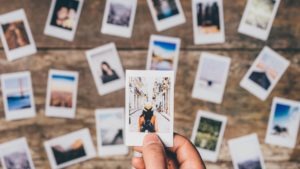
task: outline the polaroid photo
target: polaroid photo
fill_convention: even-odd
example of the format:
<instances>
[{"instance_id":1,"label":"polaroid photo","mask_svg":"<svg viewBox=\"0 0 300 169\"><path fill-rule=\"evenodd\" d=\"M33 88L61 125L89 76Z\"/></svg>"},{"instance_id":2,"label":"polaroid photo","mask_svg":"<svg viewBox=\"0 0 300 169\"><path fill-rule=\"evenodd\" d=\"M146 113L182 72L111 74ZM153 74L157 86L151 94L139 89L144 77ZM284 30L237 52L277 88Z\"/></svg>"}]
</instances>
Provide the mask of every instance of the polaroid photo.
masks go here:
<instances>
[{"instance_id":1,"label":"polaroid photo","mask_svg":"<svg viewBox=\"0 0 300 169\"><path fill-rule=\"evenodd\" d=\"M103 46L102 46L86 51L86 56L93 76L99 95L105 95L112 92L119 90L125 87L125 77L123 68L116 47L114 43L110 43Z\"/></svg>"},{"instance_id":2,"label":"polaroid photo","mask_svg":"<svg viewBox=\"0 0 300 169\"><path fill-rule=\"evenodd\" d=\"M98 109L95 114L96 118L97 143L98 145L98 156L103 157L117 155L124 155L128 154L129 150L127 146L125 146L124 135L125 137L124 126L124 119L125 109L123 108L112 108L110 109Z\"/></svg>"},{"instance_id":3,"label":"polaroid photo","mask_svg":"<svg viewBox=\"0 0 300 169\"><path fill-rule=\"evenodd\" d=\"M227 117L213 113L208 112L204 111L198 111L194 126L192 135L191 140L194 144L204 160L208 161L215 162L217 161L225 129L227 121Z\"/></svg>"},{"instance_id":4,"label":"polaroid photo","mask_svg":"<svg viewBox=\"0 0 300 169\"><path fill-rule=\"evenodd\" d=\"M273 22L280 4L280 0L248 0L247 3L243 16L238 29L238 32L258 39L265 41L267 40L270 33Z\"/></svg>"},{"instance_id":5,"label":"polaroid photo","mask_svg":"<svg viewBox=\"0 0 300 169\"><path fill-rule=\"evenodd\" d=\"M1 15L0 16L0 35L4 50L8 60L11 61L27 56L35 54L37 51L36 47L28 21L24 10L23 9L19 9L19 10L14 11Z\"/></svg>"},{"instance_id":6,"label":"polaroid photo","mask_svg":"<svg viewBox=\"0 0 300 169\"><path fill-rule=\"evenodd\" d=\"M77 98L78 83L79 73L77 72L71 71L51 70L49 71L48 80L47 95L45 112L46 116L55 117L69 118L73 118L75 117Z\"/></svg>"},{"instance_id":7,"label":"polaroid photo","mask_svg":"<svg viewBox=\"0 0 300 169\"><path fill-rule=\"evenodd\" d=\"M93 159L96 155L96 151L91 138L90 131L87 129L82 129L77 131L76 131L63 136L58 137L45 142L44 145L52 169L59 169L88 160Z\"/></svg>"},{"instance_id":8,"label":"polaroid photo","mask_svg":"<svg viewBox=\"0 0 300 169\"><path fill-rule=\"evenodd\" d=\"M132 37L132 33L135 17L137 5L137 0L107 0L104 15L104 17L102 21L102 26L101 33L117 36L128 38Z\"/></svg>"},{"instance_id":9,"label":"polaroid photo","mask_svg":"<svg viewBox=\"0 0 300 169\"><path fill-rule=\"evenodd\" d=\"M228 57L219 56L214 54L206 53L202 53L201 57L200 58L197 72L192 93L192 97L194 98L203 100L220 104L222 102L225 88L230 68L231 59Z\"/></svg>"},{"instance_id":10,"label":"polaroid photo","mask_svg":"<svg viewBox=\"0 0 300 169\"><path fill-rule=\"evenodd\" d=\"M228 142L231 156L232 158L234 169L242 169L246 168L265 169L265 166L263 156L260 149L260 146L258 138L256 134L251 134L249 135L229 140Z\"/></svg>"},{"instance_id":11,"label":"polaroid photo","mask_svg":"<svg viewBox=\"0 0 300 169\"><path fill-rule=\"evenodd\" d=\"M264 101L268 96L271 92L282 76L288 67L290 63L289 61L268 47L264 47L260 54L259 55L256 59L251 67L246 74L242 80L240 84L240 86L247 90L254 95L260 99Z\"/></svg>"},{"instance_id":12,"label":"polaroid photo","mask_svg":"<svg viewBox=\"0 0 300 169\"><path fill-rule=\"evenodd\" d=\"M2 74L1 77L1 82L4 105L5 115L7 121L24 119L29 118L35 117L36 114L34 98L31 79L31 75L30 72L26 71L24 72L12 73L6 74Z\"/></svg>"},{"instance_id":13,"label":"polaroid photo","mask_svg":"<svg viewBox=\"0 0 300 169\"><path fill-rule=\"evenodd\" d=\"M224 21L223 4L223 0L193 0L192 3L193 21L194 43L197 44L203 44L224 43L225 41L225 30Z\"/></svg>"},{"instance_id":14,"label":"polaroid photo","mask_svg":"<svg viewBox=\"0 0 300 169\"><path fill-rule=\"evenodd\" d=\"M297 136L300 123L300 102L298 101L289 100L281 98L275 97L273 100L267 131L267 132L265 140L266 143L290 148L294 148L296 146L297 140Z\"/></svg>"},{"instance_id":15,"label":"polaroid photo","mask_svg":"<svg viewBox=\"0 0 300 169\"><path fill-rule=\"evenodd\" d=\"M31 155L30 151L26 138L20 138L15 140L14 140L0 145L0 149L1 153L0 152L1 161L3 169L35 169L33 161Z\"/></svg>"},{"instance_id":16,"label":"polaroid photo","mask_svg":"<svg viewBox=\"0 0 300 169\"><path fill-rule=\"evenodd\" d=\"M126 133L125 138L125 144L128 146L141 146L143 142L144 136L148 133L156 133L167 147L173 147L173 135L174 113L174 71L154 71L148 70L144 71L134 70L126 70L126 104L125 129Z\"/></svg>"},{"instance_id":17,"label":"polaroid photo","mask_svg":"<svg viewBox=\"0 0 300 169\"><path fill-rule=\"evenodd\" d=\"M181 40L178 38L168 37L164 36L152 35L151 36L149 44L149 48L148 52L146 69L149 70L173 71L174 71L176 76L176 72L178 64Z\"/></svg>"},{"instance_id":18,"label":"polaroid photo","mask_svg":"<svg viewBox=\"0 0 300 169\"><path fill-rule=\"evenodd\" d=\"M181 4L179 0L147 0L148 6L149 6L151 15L155 24L155 26L157 31L162 31L182 24L186 22L186 18L185 18Z\"/></svg>"},{"instance_id":19,"label":"polaroid photo","mask_svg":"<svg viewBox=\"0 0 300 169\"><path fill-rule=\"evenodd\" d=\"M47 19L46 25L44 30L44 34L61 39L69 41L73 41L76 31L80 16L84 1L85 0L52 0L52 1L49 13Z\"/></svg>"}]
</instances>

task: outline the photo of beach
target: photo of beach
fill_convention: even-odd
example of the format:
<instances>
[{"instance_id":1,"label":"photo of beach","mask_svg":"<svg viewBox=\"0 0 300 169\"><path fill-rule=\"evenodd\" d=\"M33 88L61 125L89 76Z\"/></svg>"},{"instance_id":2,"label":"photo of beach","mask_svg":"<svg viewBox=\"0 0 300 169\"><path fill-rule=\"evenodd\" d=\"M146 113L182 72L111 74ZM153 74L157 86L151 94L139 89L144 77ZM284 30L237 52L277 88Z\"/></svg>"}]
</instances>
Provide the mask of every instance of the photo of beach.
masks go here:
<instances>
[{"instance_id":1,"label":"photo of beach","mask_svg":"<svg viewBox=\"0 0 300 169\"><path fill-rule=\"evenodd\" d=\"M261 29L266 30L272 18L272 15L276 0L251 0L249 8L246 19L245 23L251 26L254 26Z\"/></svg>"},{"instance_id":2,"label":"photo of beach","mask_svg":"<svg viewBox=\"0 0 300 169\"><path fill-rule=\"evenodd\" d=\"M288 138L292 137L293 133L297 133L297 114L299 114L300 110L298 105L298 107L280 103L276 103L275 107L273 120L272 123L272 129L270 134L272 135L281 137Z\"/></svg>"},{"instance_id":3,"label":"photo of beach","mask_svg":"<svg viewBox=\"0 0 300 169\"><path fill-rule=\"evenodd\" d=\"M31 98L32 96L30 95L31 89L29 82L29 79L26 77L16 77L18 78L13 78L7 79L4 81L5 89L7 94L7 98L8 110L11 111L15 111L19 110L28 109L32 107Z\"/></svg>"},{"instance_id":4,"label":"photo of beach","mask_svg":"<svg viewBox=\"0 0 300 169\"><path fill-rule=\"evenodd\" d=\"M54 74L51 76L50 93L50 106L54 107L71 108L73 107L73 95L75 88L76 83L75 81L75 77L71 76L59 75Z\"/></svg>"},{"instance_id":5,"label":"photo of beach","mask_svg":"<svg viewBox=\"0 0 300 169\"><path fill-rule=\"evenodd\" d=\"M218 144L218 139L221 131L222 125L222 121L219 121L203 117L201 117L194 142L196 147L212 151L216 151L216 148Z\"/></svg>"},{"instance_id":6,"label":"photo of beach","mask_svg":"<svg viewBox=\"0 0 300 169\"><path fill-rule=\"evenodd\" d=\"M83 140L79 139L77 139L72 142L65 141L64 143L51 146L51 149L55 158L56 164L59 165L64 163L69 162L76 159L81 158L86 156L86 152L84 147Z\"/></svg>"},{"instance_id":7,"label":"photo of beach","mask_svg":"<svg viewBox=\"0 0 300 169\"><path fill-rule=\"evenodd\" d=\"M177 44L176 43L172 43L160 41L154 41L152 45L153 45L153 49L152 54L150 70L173 70L173 66L176 55Z\"/></svg>"},{"instance_id":8,"label":"photo of beach","mask_svg":"<svg viewBox=\"0 0 300 169\"><path fill-rule=\"evenodd\" d=\"M19 20L17 21L1 25L3 29L4 36L6 40L9 50L11 50L26 46L30 44L28 34L27 34L24 22L21 20Z\"/></svg>"}]
</instances>

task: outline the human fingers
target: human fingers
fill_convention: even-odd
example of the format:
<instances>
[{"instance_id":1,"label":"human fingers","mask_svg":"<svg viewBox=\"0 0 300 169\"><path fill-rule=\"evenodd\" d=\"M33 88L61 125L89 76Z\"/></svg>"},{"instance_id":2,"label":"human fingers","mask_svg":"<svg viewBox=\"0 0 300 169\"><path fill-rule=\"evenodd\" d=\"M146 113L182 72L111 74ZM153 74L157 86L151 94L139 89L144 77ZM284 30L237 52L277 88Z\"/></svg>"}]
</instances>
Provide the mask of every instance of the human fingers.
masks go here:
<instances>
[{"instance_id":1,"label":"human fingers","mask_svg":"<svg viewBox=\"0 0 300 169\"><path fill-rule=\"evenodd\" d=\"M133 157L131 162L132 166L136 169L145 169L145 165L144 161L142 157Z\"/></svg>"}]
</instances>

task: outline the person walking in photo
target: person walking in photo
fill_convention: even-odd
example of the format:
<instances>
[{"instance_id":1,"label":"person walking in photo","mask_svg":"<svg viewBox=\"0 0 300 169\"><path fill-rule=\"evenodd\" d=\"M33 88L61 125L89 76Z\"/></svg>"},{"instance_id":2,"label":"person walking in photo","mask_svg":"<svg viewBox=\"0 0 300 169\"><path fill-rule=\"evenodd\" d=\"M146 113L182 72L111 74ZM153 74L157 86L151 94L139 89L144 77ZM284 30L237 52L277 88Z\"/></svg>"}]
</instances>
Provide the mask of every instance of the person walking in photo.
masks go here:
<instances>
[{"instance_id":1,"label":"person walking in photo","mask_svg":"<svg viewBox=\"0 0 300 169\"><path fill-rule=\"evenodd\" d=\"M144 109L142 113L139 118L139 131L142 132L149 132L153 133L158 131L157 127L156 116L154 114L153 107L151 103L146 103L144 107Z\"/></svg>"}]
</instances>

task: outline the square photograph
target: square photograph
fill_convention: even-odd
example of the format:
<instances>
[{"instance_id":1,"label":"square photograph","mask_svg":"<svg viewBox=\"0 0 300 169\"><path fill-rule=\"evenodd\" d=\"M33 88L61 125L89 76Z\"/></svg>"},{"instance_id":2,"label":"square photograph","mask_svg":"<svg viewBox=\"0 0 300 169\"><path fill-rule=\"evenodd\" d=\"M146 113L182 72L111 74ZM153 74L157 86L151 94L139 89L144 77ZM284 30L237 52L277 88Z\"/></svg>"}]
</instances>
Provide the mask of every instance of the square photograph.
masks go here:
<instances>
[{"instance_id":1,"label":"square photograph","mask_svg":"<svg viewBox=\"0 0 300 169\"><path fill-rule=\"evenodd\" d=\"M27 142L25 138L21 138L5 143L4 143L0 145L1 157L1 161L3 169L35 169L30 152Z\"/></svg>"},{"instance_id":2,"label":"square photograph","mask_svg":"<svg viewBox=\"0 0 300 169\"><path fill-rule=\"evenodd\" d=\"M193 0L193 4L192 8L193 12L193 17L194 39L194 43L197 44L225 43L225 35L223 7L223 0Z\"/></svg>"},{"instance_id":3,"label":"square photograph","mask_svg":"<svg viewBox=\"0 0 300 169\"><path fill-rule=\"evenodd\" d=\"M117 155L124 155L128 154L129 150L127 146L125 146L124 135L125 137L124 126L124 119L125 109L123 108L112 108L110 109L100 109L96 110L96 127L97 133L98 151L98 156L103 157Z\"/></svg>"},{"instance_id":4,"label":"square photograph","mask_svg":"<svg viewBox=\"0 0 300 169\"><path fill-rule=\"evenodd\" d=\"M222 102L225 88L229 72L231 59L230 58L217 55L208 53L202 53L199 63L197 72L192 93L192 97L194 98L203 100L220 104Z\"/></svg>"},{"instance_id":5,"label":"square photograph","mask_svg":"<svg viewBox=\"0 0 300 169\"><path fill-rule=\"evenodd\" d=\"M45 28L44 33L47 35L51 36L65 40L71 41L75 38L74 37L79 19L84 0L52 0L52 1Z\"/></svg>"},{"instance_id":6,"label":"square photograph","mask_svg":"<svg viewBox=\"0 0 300 169\"><path fill-rule=\"evenodd\" d=\"M78 78L79 74L78 72L68 71L55 70L51 70L49 71L48 82L47 94L46 103L46 116L54 117L73 118L75 117L76 105L77 100L77 96Z\"/></svg>"},{"instance_id":7,"label":"square photograph","mask_svg":"<svg viewBox=\"0 0 300 169\"><path fill-rule=\"evenodd\" d=\"M26 16L26 15L23 9L18 10L14 11L1 15L0 18L0 35L3 46L8 60L11 61L27 56L31 55L37 52L37 51L28 22Z\"/></svg>"},{"instance_id":8,"label":"square photograph","mask_svg":"<svg viewBox=\"0 0 300 169\"><path fill-rule=\"evenodd\" d=\"M229 146L230 153L232 158L234 169L261 169L265 169L265 166L263 157L260 148L260 146L258 138L256 134L251 134L249 135L229 140L228 142Z\"/></svg>"},{"instance_id":9,"label":"square photograph","mask_svg":"<svg viewBox=\"0 0 300 169\"><path fill-rule=\"evenodd\" d=\"M181 4L179 0L147 0L151 15L154 21L157 31L161 31L177 26L186 22L186 21Z\"/></svg>"},{"instance_id":10,"label":"square photograph","mask_svg":"<svg viewBox=\"0 0 300 169\"><path fill-rule=\"evenodd\" d=\"M167 147L173 147L173 134L174 112L174 71L142 71L126 70L126 115L125 119L126 123L126 146L141 146L143 141L144 136L148 133L157 133Z\"/></svg>"},{"instance_id":11,"label":"square photograph","mask_svg":"<svg viewBox=\"0 0 300 169\"><path fill-rule=\"evenodd\" d=\"M246 8L243 15L242 20L239 27L239 32L246 35L263 40L267 40L268 37L275 17L280 3L280 0L248 0Z\"/></svg>"},{"instance_id":12,"label":"square photograph","mask_svg":"<svg viewBox=\"0 0 300 169\"><path fill-rule=\"evenodd\" d=\"M31 76L30 72L17 72L19 73L15 73L3 74L1 76L1 83L3 96L5 115L6 120L10 121L13 120L17 120L34 117L36 115L34 99L31 80Z\"/></svg>"},{"instance_id":13,"label":"square photograph","mask_svg":"<svg viewBox=\"0 0 300 169\"><path fill-rule=\"evenodd\" d=\"M128 38L130 38L132 34L132 31L134 23L137 4L137 0L125 0L127 1L121 0L107 0L105 9L104 16L102 23L102 27L101 32L105 34L113 35Z\"/></svg>"},{"instance_id":14,"label":"square photograph","mask_svg":"<svg viewBox=\"0 0 300 169\"><path fill-rule=\"evenodd\" d=\"M68 166L88 160L95 157L96 153L92 140L90 133L88 129L82 129L77 131L76 131L63 136L58 137L45 142L44 144L48 158L50 162L51 166L52 169L57 169L64 168Z\"/></svg>"},{"instance_id":15,"label":"square photograph","mask_svg":"<svg viewBox=\"0 0 300 169\"><path fill-rule=\"evenodd\" d=\"M125 87L125 77L124 72L120 58L115 45L114 43L109 43L109 44L101 46L97 48L86 51L86 56L97 88L99 95L105 95L109 93L114 92L121 89Z\"/></svg>"},{"instance_id":16,"label":"square photograph","mask_svg":"<svg viewBox=\"0 0 300 169\"><path fill-rule=\"evenodd\" d=\"M294 148L295 147L297 142L297 138L300 121L300 102L276 97L273 100L272 107L270 115L266 138L265 141L266 143L290 148Z\"/></svg>"},{"instance_id":17,"label":"square photograph","mask_svg":"<svg viewBox=\"0 0 300 169\"><path fill-rule=\"evenodd\" d=\"M257 97L262 100L265 100L271 92L282 76L288 67L290 63L289 61L268 47L264 47L264 48L256 59L253 64L244 77L240 84L240 86L244 88Z\"/></svg>"},{"instance_id":18,"label":"square photograph","mask_svg":"<svg viewBox=\"0 0 300 169\"><path fill-rule=\"evenodd\" d=\"M191 140L194 144L204 160L213 162L217 162L218 156L222 142L223 137L227 121L227 117L226 116L222 116L217 114L204 111L198 111L194 126L192 135Z\"/></svg>"},{"instance_id":19,"label":"square photograph","mask_svg":"<svg viewBox=\"0 0 300 169\"><path fill-rule=\"evenodd\" d=\"M174 71L176 75L176 73L179 57L180 48L180 44L181 40L179 38L167 37L165 36L151 35L148 52L146 69L149 70Z\"/></svg>"}]
</instances>

